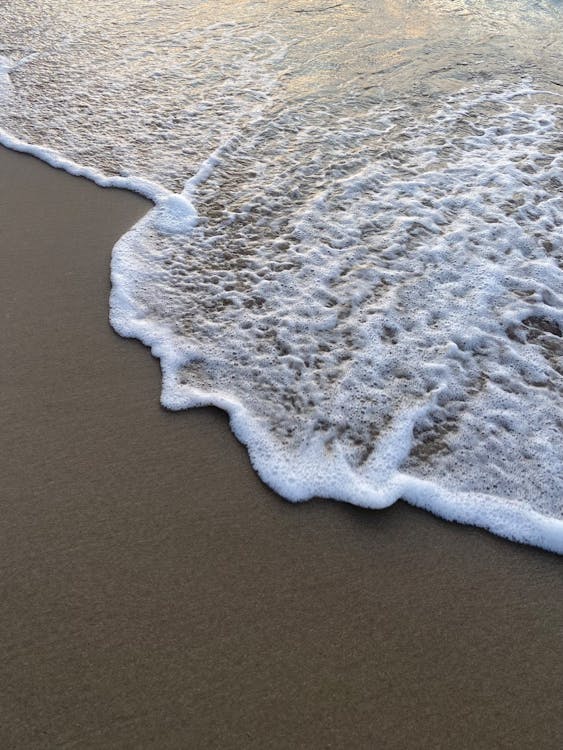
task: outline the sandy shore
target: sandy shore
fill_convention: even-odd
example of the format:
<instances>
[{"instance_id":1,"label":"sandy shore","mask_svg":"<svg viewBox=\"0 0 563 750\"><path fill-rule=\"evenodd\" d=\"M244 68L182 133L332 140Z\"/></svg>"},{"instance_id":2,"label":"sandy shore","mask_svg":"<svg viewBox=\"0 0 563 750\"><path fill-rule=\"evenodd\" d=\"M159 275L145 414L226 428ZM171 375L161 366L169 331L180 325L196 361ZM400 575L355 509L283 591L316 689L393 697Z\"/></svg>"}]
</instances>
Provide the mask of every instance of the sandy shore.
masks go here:
<instances>
[{"instance_id":1,"label":"sandy shore","mask_svg":"<svg viewBox=\"0 0 563 750\"><path fill-rule=\"evenodd\" d=\"M46 748L417 748L560 748L563 734L563 561L554 555L498 539L482 531L449 524L401 504L382 512L370 512L324 501L295 506L282 501L259 482L221 413L208 409L173 415L159 408L159 367L142 345L116 337L107 323L111 245L149 206L128 193L100 189L23 156L0 151L0 195L2 348L1 367L2 469L0 511L0 746L6 750Z\"/></svg>"}]
</instances>

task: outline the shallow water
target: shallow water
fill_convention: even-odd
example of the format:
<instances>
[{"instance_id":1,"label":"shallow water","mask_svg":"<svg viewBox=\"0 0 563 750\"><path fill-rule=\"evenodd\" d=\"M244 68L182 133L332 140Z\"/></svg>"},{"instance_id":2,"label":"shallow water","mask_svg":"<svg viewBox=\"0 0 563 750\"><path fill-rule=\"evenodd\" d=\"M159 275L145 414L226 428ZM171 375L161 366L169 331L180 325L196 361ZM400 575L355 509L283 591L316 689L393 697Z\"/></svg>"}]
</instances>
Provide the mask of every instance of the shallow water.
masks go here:
<instances>
[{"instance_id":1,"label":"shallow water","mask_svg":"<svg viewBox=\"0 0 563 750\"><path fill-rule=\"evenodd\" d=\"M23 149L39 145L38 155L97 180L131 187L155 199L156 208L113 249L111 318L116 331L149 344L163 366L163 404L174 409L212 402L230 411L234 431L248 446L252 462L266 482L292 501L320 495L378 508L402 497L448 518L481 525L506 536L563 552L563 305L562 6L551 2L154 2L134 0L123 10L108 2L13 2L0 8L0 119L4 143Z\"/></svg>"}]
</instances>

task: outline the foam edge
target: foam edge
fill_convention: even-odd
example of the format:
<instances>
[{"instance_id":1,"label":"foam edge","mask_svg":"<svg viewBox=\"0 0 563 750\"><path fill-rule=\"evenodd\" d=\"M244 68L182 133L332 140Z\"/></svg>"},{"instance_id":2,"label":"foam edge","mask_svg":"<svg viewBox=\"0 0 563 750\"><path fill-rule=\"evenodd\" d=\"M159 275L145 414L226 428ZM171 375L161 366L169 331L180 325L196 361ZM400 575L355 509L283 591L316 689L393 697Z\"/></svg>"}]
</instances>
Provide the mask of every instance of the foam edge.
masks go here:
<instances>
[{"instance_id":1,"label":"foam edge","mask_svg":"<svg viewBox=\"0 0 563 750\"><path fill-rule=\"evenodd\" d=\"M260 423L240 401L221 391L208 392L178 383L178 371L197 353L169 328L150 321L134 300L133 291L138 275L133 264L138 249L135 238L153 218L150 212L117 242L113 250L111 267L110 322L115 331L121 336L140 340L160 362L162 377L161 403L165 408L176 411L203 406L214 406L228 413L231 431L247 449L252 466L264 483L285 499L295 503L309 500L315 497L339 501L370 509L382 509L402 500L413 506L426 510L445 520L482 528L508 540L538 547L557 554L563 554L563 521L552 519L493 495L450 491L433 482L398 471L389 475L383 484L376 486L372 480L350 466L338 449L329 454L325 451L321 462L318 457L322 446L313 442L300 452L284 455Z\"/></svg>"}]
</instances>

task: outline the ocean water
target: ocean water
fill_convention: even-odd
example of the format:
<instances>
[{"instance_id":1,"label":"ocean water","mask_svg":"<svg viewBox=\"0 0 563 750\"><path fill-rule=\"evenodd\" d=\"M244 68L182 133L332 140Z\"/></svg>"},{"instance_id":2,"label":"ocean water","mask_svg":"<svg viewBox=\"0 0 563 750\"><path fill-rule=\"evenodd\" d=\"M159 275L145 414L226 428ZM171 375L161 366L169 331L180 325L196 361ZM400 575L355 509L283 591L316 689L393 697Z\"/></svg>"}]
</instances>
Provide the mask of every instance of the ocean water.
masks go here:
<instances>
[{"instance_id":1,"label":"ocean water","mask_svg":"<svg viewBox=\"0 0 563 750\"><path fill-rule=\"evenodd\" d=\"M247 446L253 465L264 481L292 502L320 496L380 509L401 498L448 519L482 526L509 538L563 553L563 5L547 0L279 0L216 2L185 0L5 0L0 7L0 141L102 184L128 187L150 197L156 206L118 242L113 252L110 320L117 333L142 340L162 362L162 404L173 410L213 403L229 412L233 431Z\"/></svg>"}]
</instances>

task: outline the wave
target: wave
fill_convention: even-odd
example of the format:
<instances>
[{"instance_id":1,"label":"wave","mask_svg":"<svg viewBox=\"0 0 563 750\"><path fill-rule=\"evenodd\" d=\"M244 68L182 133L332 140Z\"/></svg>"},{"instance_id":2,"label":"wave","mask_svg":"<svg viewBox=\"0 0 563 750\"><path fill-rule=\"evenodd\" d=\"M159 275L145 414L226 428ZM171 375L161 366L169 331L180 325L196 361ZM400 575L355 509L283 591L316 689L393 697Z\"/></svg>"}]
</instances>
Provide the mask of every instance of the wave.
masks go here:
<instances>
[{"instance_id":1,"label":"wave","mask_svg":"<svg viewBox=\"0 0 563 750\"><path fill-rule=\"evenodd\" d=\"M101 185L128 188L149 197L156 206L115 245L112 258L111 324L120 335L141 339L162 362L162 404L173 410L211 404L226 410L261 479L290 501L320 496L379 509L401 498L448 519L481 526L505 537L563 553L563 206L562 107L557 93L522 79L515 63L503 82L476 65L469 71L451 60L433 90L404 88L403 72L385 73L393 96L366 84L365 71L328 87L319 84L332 64L319 52L317 68L307 70L277 21L189 25L167 34L150 5L137 2L143 13L132 28L125 69L109 75L112 45L98 43L89 57L53 24L46 48L0 58L1 143ZM415 41L407 50L407 69L423 54ZM384 43L392 72L405 68ZM322 17L345 12L336 7ZM62 114L51 116L56 101ZM182 107L173 99L182 90Z\"/></svg>"}]
</instances>

